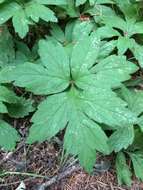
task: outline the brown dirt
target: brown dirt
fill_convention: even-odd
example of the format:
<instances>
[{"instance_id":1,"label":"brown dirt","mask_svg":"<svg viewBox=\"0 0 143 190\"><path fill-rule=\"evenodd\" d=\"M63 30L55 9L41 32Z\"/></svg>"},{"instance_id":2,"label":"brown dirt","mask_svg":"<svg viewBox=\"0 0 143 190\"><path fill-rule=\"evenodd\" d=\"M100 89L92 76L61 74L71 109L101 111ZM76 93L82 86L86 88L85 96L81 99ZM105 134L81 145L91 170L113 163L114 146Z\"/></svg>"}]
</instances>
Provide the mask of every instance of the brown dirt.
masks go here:
<instances>
[{"instance_id":1,"label":"brown dirt","mask_svg":"<svg viewBox=\"0 0 143 190\"><path fill-rule=\"evenodd\" d=\"M39 174L45 176L52 177L56 175L61 170L60 165L61 149L51 143L46 142L41 144L35 144L28 147L23 141L17 148L14 153L10 154L8 159L6 153L2 151L0 153L0 170L22 172L34 173ZM82 170L75 172L63 179L59 181L55 184L47 188L47 190L143 190L143 183L139 183L139 182L135 180L131 188L121 187L117 185L116 177L114 169L111 167L109 170L97 175L89 175ZM9 175L4 177L0 178L0 190L14 190L17 188L21 181L25 181L24 182L26 186L26 190L38 190L42 183L46 182L46 179L40 178L34 178L29 176L13 175ZM103 159L109 159L108 157Z\"/></svg>"}]
</instances>

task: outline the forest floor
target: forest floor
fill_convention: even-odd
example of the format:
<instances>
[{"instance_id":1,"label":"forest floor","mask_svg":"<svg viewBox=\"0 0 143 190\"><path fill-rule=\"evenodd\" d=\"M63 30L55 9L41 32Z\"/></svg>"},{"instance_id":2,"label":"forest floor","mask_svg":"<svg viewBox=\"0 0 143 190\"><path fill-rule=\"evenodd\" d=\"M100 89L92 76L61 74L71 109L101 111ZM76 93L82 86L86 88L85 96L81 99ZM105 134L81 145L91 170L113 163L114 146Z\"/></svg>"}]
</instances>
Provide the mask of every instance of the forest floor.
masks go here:
<instances>
[{"instance_id":1,"label":"forest floor","mask_svg":"<svg viewBox=\"0 0 143 190\"><path fill-rule=\"evenodd\" d=\"M92 175L87 174L78 164L72 157L62 161L61 160L62 149L56 141L50 142L46 142L39 144L29 145L25 145L24 141L17 145L17 148L14 152L6 153L2 151L0 153L0 171L2 171L0 174L0 190L143 190L143 183L139 183L135 178L133 181L132 187L128 188L124 186L118 186L118 185L114 167L114 155L111 157L106 157L98 156L96 164L94 171ZM17 189L22 181L25 185L26 189L22 188L21 189Z\"/></svg>"}]
</instances>

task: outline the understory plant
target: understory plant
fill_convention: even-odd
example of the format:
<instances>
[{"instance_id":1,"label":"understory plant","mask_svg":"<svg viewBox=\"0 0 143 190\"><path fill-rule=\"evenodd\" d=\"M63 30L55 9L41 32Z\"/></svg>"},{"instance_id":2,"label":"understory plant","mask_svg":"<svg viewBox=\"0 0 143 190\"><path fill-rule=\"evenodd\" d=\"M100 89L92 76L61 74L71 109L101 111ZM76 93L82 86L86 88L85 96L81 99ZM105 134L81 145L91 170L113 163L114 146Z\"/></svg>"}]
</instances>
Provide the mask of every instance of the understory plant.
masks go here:
<instances>
[{"instance_id":1,"label":"understory plant","mask_svg":"<svg viewBox=\"0 0 143 190\"><path fill-rule=\"evenodd\" d=\"M20 139L18 131L9 124L11 119L24 117L28 115L31 116L31 125L26 141L29 144L49 140L55 136L60 132L63 134L63 147L66 155L74 155L79 161L86 171L91 172L95 163L97 152L101 152L104 155L110 155L113 151L116 157L116 161L115 165L119 184L126 184L131 186L131 178L133 169L137 178L143 180L143 148L142 144L143 130L143 93L141 89L143 60L142 55L143 50L142 45L143 23L142 18L140 13L142 9L139 2L126 0L125 1L119 0L53 0L7 1L2 0L0 3L0 75L0 112L2 116L7 122L1 119L0 126L0 146L7 150L12 150ZM33 104L35 100L34 96L42 97L42 100L37 107L36 112ZM6 137L10 131L12 137L6 140ZM19 96L19 90L24 92ZM127 161L132 161L130 166ZM35 33L34 39L32 33Z\"/></svg>"}]
</instances>

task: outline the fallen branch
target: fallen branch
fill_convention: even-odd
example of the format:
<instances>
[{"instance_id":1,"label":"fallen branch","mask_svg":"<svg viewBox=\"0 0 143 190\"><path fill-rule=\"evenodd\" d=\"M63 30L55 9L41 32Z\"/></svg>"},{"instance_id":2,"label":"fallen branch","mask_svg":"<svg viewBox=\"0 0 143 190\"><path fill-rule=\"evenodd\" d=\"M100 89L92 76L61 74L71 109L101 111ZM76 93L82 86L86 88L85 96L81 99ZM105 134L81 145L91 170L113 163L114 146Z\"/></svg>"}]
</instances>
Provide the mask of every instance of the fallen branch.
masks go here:
<instances>
[{"instance_id":1,"label":"fallen branch","mask_svg":"<svg viewBox=\"0 0 143 190\"><path fill-rule=\"evenodd\" d=\"M69 168L63 172L59 174L56 175L46 182L41 185L38 190L44 190L48 187L56 183L72 174L74 172L80 171L81 169L82 168L77 165L74 165L76 166L71 166L73 167Z\"/></svg>"}]
</instances>

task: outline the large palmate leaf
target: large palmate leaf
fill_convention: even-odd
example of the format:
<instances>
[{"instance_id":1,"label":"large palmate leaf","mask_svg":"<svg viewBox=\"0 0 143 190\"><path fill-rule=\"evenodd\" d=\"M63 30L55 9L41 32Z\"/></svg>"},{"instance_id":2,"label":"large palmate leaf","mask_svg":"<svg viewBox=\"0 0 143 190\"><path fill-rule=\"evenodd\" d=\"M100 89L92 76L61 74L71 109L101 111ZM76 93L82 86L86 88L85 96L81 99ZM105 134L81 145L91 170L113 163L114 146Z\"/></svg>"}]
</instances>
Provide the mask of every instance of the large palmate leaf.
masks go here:
<instances>
[{"instance_id":1,"label":"large palmate leaf","mask_svg":"<svg viewBox=\"0 0 143 190\"><path fill-rule=\"evenodd\" d=\"M52 4L57 5L61 5L66 4L66 1L65 0L55 1L48 1L30 0L30 1L26 3L26 2L15 1L13 0L13 1L1 3L0 6L0 24L2 24L9 20L11 18L12 18L13 24L14 27L16 32L18 33L21 38L24 38L29 30L29 24L34 24L34 22L39 22L39 19L41 19L47 22L51 21L52 22L57 22L57 18L55 16L53 11L44 5L50 5Z\"/></svg>"},{"instance_id":2,"label":"large palmate leaf","mask_svg":"<svg viewBox=\"0 0 143 190\"><path fill-rule=\"evenodd\" d=\"M49 40L41 40L39 43L39 54L41 58L42 64L25 63L16 67L11 67L4 69L0 72L0 80L3 82L8 82L13 81L16 86L24 87L35 94L50 95L39 105L38 110L34 115L32 119L32 125L28 139L28 143L32 143L36 141L42 141L50 138L66 127L64 146L68 154L72 154L77 155L82 165L90 172L95 161L96 155L95 150L99 151L105 154L109 154L110 150L107 144L108 139L102 129L102 124L110 125L114 129L129 125L136 123L136 116L126 108L127 104L116 95L112 90L113 87L121 86L121 82L129 79L131 73L135 72L137 68L134 64L130 63L123 57L114 56L109 58L105 58L103 61L98 63L98 58L101 45L96 33L82 37L75 43L71 54L67 54L65 48L57 41L49 38ZM110 77L110 80L103 81L102 76ZM93 71L91 68L95 65Z\"/></svg>"},{"instance_id":3,"label":"large palmate leaf","mask_svg":"<svg viewBox=\"0 0 143 190\"><path fill-rule=\"evenodd\" d=\"M16 130L11 126L7 123L2 120L0 120L0 147L2 147L6 150L9 151L14 149L16 144L16 142L20 140L19 136Z\"/></svg>"},{"instance_id":4,"label":"large palmate leaf","mask_svg":"<svg viewBox=\"0 0 143 190\"><path fill-rule=\"evenodd\" d=\"M27 142L31 143L34 142L36 136L36 140L41 141L48 139L54 136L58 131L63 129L68 122L68 127L65 136L65 147L68 153L71 153L78 156L82 164L88 171L91 170L93 165L95 161L95 150L97 150L107 154L109 150L107 143L107 138L105 134L102 130L100 126L99 126L88 118L84 113L85 108L86 104L86 101L82 94L74 89L73 88L70 92L64 93L57 95L52 96L46 99L39 107L37 113L33 116L32 121L34 123L30 131L30 135ZM51 108L51 110L48 110L49 105ZM88 152L88 157L86 156L86 152ZM57 106L52 106L55 104ZM74 137L74 142L72 141ZM83 148L84 145L84 150Z\"/></svg>"}]
</instances>

